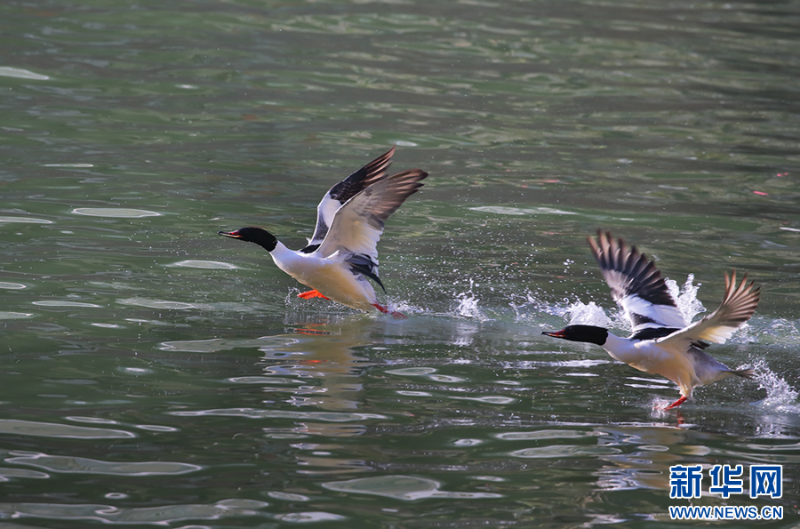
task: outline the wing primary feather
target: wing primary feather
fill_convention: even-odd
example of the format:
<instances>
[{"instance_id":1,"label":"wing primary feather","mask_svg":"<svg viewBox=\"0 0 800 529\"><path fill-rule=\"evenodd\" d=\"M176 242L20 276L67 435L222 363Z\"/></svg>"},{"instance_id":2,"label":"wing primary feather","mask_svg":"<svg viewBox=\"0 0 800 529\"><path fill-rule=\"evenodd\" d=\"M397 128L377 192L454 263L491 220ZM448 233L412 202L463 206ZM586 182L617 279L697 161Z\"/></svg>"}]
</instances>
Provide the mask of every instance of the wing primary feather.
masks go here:
<instances>
[{"instance_id":1,"label":"wing primary feather","mask_svg":"<svg viewBox=\"0 0 800 529\"><path fill-rule=\"evenodd\" d=\"M394 145L390 150L353 173L343 180L332 187L328 193L332 199L336 200L343 204L359 193L385 176L395 151Z\"/></svg>"},{"instance_id":2,"label":"wing primary feather","mask_svg":"<svg viewBox=\"0 0 800 529\"><path fill-rule=\"evenodd\" d=\"M322 256L328 256L341 250L350 254L361 254L369 256L377 264L377 243L383 231L384 221L399 208L407 198L418 191L423 185L420 181L427 177L428 173L419 169L412 169L382 179L354 196L339 209L333 219L332 225L317 251Z\"/></svg>"},{"instance_id":3,"label":"wing primary feather","mask_svg":"<svg viewBox=\"0 0 800 529\"><path fill-rule=\"evenodd\" d=\"M386 178L381 183L385 182L387 185L372 186L366 189L364 193L368 193L374 189L376 197L370 211L374 216L383 221L389 218L402 204L407 198L417 192L424 185L420 182L428 176L427 172L417 169L411 169Z\"/></svg>"},{"instance_id":4,"label":"wing primary feather","mask_svg":"<svg viewBox=\"0 0 800 529\"><path fill-rule=\"evenodd\" d=\"M660 272L653 261L649 261L646 255L640 252L636 246L630 246L621 238L614 238L609 231L598 230L596 239L588 238L589 245L616 302L626 313L633 325L634 334L644 328L662 327L683 328L686 323Z\"/></svg>"},{"instance_id":5,"label":"wing primary feather","mask_svg":"<svg viewBox=\"0 0 800 529\"><path fill-rule=\"evenodd\" d=\"M309 247L321 244L332 224L336 211L354 196L361 192L365 189L386 177L386 173L391 163L395 150L394 145L390 150L359 169L340 182L331 187L317 206L317 220L314 233L309 241Z\"/></svg>"},{"instance_id":6,"label":"wing primary feather","mask_svg":"<svg viewBox=\"0 0 800 529\"><path fill-rule=\"evenodd\" d=\"M629 295L635 295L652 304L665 305L676 307L675 301L669 291L654 261L648 261L646 255L642 253L634 246L628 247L623 238L614 239L610 232L599 230L597 243L593 238L588 238L593 254L615 298L620 299Z\"/></svg>"},{"instance_id":7,"label":"wing primary feather","mask_svg":"<svg viewBox=\"0 0 800 529\"><path fill-rule=\"evenodd\" d=\"M741 282L737 282L735 269L729 278L725 273L725 281L726 287L722 302L716 311L682 330L674 333L664 338L663 342L682 339L694 341L704 341L718 343L723 343L729 339L735 331L751 318L757 307L760 297L760 286L756 287L753 280L748 283L746 273Z\"/></svg>"}]
</instances>

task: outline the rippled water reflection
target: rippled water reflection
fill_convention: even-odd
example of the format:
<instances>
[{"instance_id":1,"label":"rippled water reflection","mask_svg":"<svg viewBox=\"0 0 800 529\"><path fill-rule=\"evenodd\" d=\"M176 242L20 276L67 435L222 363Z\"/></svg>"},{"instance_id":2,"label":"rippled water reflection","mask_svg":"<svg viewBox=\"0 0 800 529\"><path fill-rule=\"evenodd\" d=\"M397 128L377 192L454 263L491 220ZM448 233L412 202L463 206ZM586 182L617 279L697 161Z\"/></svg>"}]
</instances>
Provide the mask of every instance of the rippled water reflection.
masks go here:
<instances>
[{"instance_id":1,"label":"rippled water reflection","mask_svg":"<svg viewBox=\"0 0 800 529\"><path fill-rule=\"evenodd\" d=\"M0 169L0 349L3 355L0 430L0 527L283 527L306 523L322 527L572 527L606 524L670 527L669 500L669 466L681 464L783 464L785 475L782 499L705 496L693 504L783 506L784 520L760 525L790 527L798 523L800 421L798 353L800 334L797 49L799 12L796 3L486 2L203 1L190 3L13 2L0 5L0 80L4 163ZM573 320L625 328L583 240L600 227L614 230L657 259L689 317L717 307L724 270L745 270L762 285L762 300L754 320L712 354L732 366L754 365L756 381L727 380L696 391L696 401L670 414L653 408L678 396L673 384L615 362L596 347L551 341L540 332ZM298 287L256 247L223 245L215 233L249 224L265 225L296 249L311 235L316 204L327 187L396 144L395 169L421 167L430 173L426 186L390 219L379 249L387 303L411 316L405 322L361 314L323 300L297 300Z\"/></svg>"}]
</instances>

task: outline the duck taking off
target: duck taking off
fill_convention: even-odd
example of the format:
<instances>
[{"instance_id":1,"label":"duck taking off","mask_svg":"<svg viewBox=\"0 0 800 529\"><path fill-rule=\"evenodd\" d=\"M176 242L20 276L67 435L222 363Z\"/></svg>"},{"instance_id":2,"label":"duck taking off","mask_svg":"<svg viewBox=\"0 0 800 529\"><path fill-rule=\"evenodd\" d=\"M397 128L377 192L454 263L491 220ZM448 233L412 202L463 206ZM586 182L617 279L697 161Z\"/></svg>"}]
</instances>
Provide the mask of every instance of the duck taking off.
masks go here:
<instances>
[{"instance_id":1,"label":"duck taking off","mask_svg":"<svg viewBox=\"0 0 800 529\"><path fill-rule=\"evenodd\" d=\"M622 238L615 240L610 233L599 230L597 241L589 237L589 244L615 300L629 318L633 328L631 336L625 338L614 335L605 328L585 325L569 325L562 330L543 334L562 339L596 344L604 348L612 358L624 362L641 371L664 376L679 386L681 398L663 409L668 410L679 406L692 397L693 388L709 384L733 375L745 378L754 378L753 369L732 370L703 351L711 342L724 343L741 326L751 318L759 301L760 287L754 289L754 282L747 283L747 275L737 284L735 269L730 277L725 273L725 291L722 303L716 311L692 324L688 325L653 261L649 261L635 246L628 247Z\"/></svg>"},{"instance_id":2,"label":"duck taking off","mask_svg":"<svg viewBox=\"0 0 800 529\"><path fill-rule=\"evenodd\" d=\"M392 312L377 303L376 294L369 278L386 291L378 275L377 245L384 228L384 221L396 211L408 197L418 191L428 173L419 169L412 169L387 177L387 171L395 150L393 146L388 152L377 158L332 187L318 204L316 229L307 246L297 251L290 250L267 231L254 227L246 227L231 232L219 231L220 235L258 244L268 251L278 267L301 283L314 289L297 295L305 299L319 297L331 300L353 308L368 311L374 307L384 313L390 313L397 318L406 317L398 312Z\"/></svg>"}]
</instances>

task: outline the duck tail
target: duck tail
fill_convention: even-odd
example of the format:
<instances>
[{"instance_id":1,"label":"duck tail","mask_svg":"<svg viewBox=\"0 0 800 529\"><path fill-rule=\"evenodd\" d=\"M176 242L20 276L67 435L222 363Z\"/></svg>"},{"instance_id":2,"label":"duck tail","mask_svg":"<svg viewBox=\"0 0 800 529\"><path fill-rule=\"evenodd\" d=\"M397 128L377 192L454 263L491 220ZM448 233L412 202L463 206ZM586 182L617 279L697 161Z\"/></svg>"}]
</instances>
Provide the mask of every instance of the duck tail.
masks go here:
<instances>
[{"instance_id":1,"label":"duck tail","mask_svg":"<svg viewBox=\"0 0 800 529\"><path fill-rule=\"evenodd\" d=\"M743 378L752 379L755 377L755 372L751 367L746 369L734 370L730 370L729 373Z\"/></svg>"}]
</instances>

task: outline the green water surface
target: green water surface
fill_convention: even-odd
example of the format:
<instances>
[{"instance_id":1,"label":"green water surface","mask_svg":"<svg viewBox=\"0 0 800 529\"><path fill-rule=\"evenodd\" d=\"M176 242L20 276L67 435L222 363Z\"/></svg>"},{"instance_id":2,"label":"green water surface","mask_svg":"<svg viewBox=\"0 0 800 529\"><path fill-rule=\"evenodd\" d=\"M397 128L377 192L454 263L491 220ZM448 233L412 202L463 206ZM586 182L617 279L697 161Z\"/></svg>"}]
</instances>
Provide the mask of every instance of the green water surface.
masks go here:
<instances>
[{"instance_id":1,"label":"green water surface","mask_svg":"<svg viewBox=\"0 0 800 529\"><path fill-rule=\"evenodd\" d=\"M800 363L800 2L509 1L213 0L158 2L10 0L0 8L0 529L109 527L230 528L324 527L391 528L492 527L684 527L707 523L670 520L668 507L691 502L669 498L671 465L704 465L704 495L691 505L783 507L783 520L719 522L724 527L795 527L800 521ZM746 271L763 289L757 315L729 342L707 350L729 366L755 366L756 381L728 380L695 391L696 400L669 414L653 408L678 397L674 384L615 362L596 346L555 341L540 334L580 317L627 331L584 241L602 227L638 244L679 287L694 276L680 300L693 313L717 308L728 269ZM303 287L275 267L263 249L217 236L217 232L254 224L268 228L291 248L301 248L313 231L316 204L329 186L395 145L394 172L418 166L430 173L426 186L389 219L379 248L386 303L410 316L406 321L365 314L319 299L297 299ZM783 464L782 498L709 495L708 468L721 465Z\"/></svg>"}]
</instances>

